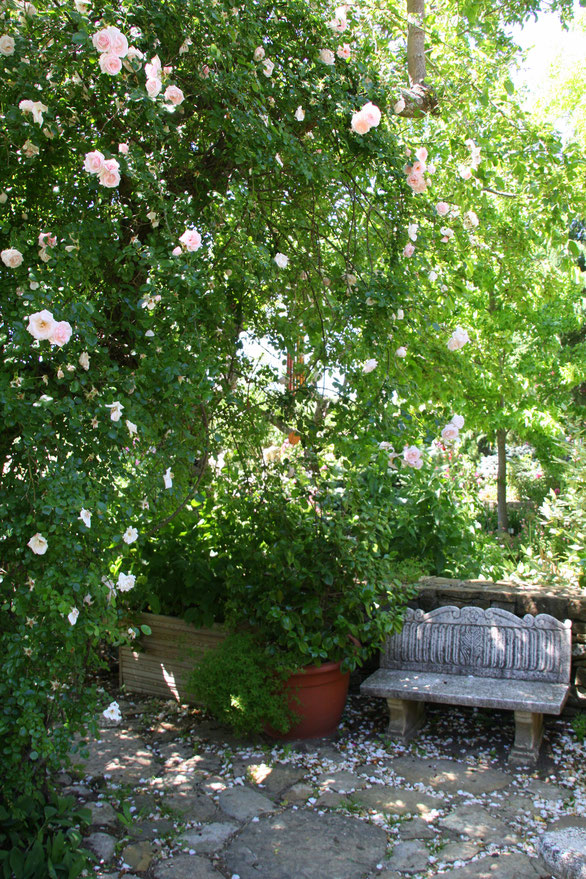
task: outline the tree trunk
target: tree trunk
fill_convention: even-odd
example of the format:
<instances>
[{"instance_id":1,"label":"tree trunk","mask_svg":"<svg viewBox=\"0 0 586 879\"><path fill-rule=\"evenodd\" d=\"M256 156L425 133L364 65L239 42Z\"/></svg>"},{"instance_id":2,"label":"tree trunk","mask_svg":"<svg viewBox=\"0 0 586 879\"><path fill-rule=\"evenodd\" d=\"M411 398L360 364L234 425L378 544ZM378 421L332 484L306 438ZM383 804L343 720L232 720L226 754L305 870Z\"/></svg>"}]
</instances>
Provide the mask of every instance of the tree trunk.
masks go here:
<instances>
[{"instance_id":1,"label":"tree trunk","mask_svg":"<svg viewBox=\"0 0 586 879\"><path fill-rule=\"evenodd\" d=\"M508 532L508 513L507 509L506 484L507 471L506 460L506 437L507 431L501 428L496 431L498 464L497 473L497 505L498 531Z\"/></svg>"},{"instance_id":2,"label":"tree trunk","mask_svg":"<svg viewBox=\"0 0 586 879\"><path fill-rule=\"evenodd\" d=\"M401 89L401 99L395 110L397 115L408 118L420 117L428 113L438 113L437 97L433 89L425 83L426 68L424 23L425 17L425 0L407 0L407 10L409 19L407 43L407 49L409 88Z\"/></svg>"}]
</instances>

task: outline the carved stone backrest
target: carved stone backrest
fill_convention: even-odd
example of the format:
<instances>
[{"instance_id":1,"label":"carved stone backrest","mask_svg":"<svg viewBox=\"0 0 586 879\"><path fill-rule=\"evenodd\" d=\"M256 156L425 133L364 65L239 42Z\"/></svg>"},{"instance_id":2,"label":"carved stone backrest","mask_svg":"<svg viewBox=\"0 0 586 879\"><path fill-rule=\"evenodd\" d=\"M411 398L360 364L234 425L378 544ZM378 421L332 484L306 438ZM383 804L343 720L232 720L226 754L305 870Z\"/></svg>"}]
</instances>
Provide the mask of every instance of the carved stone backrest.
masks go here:
<instances>
[{"instance_id":1,"label":"carved stone backrest","mask_svg":"<svg viewBox=\"0 0 586 879\"><path fill-rule=\"evenodd\" d=\"M442 607L427 613L421 610L407 609L402 632L388 638L381 655L381 668L415 670L437 673L564 683L569 683L571 655L571 621L560 622L548 614L527 615L522 619L507 611L497 608L484 610L474 607Z\"/></svg>"}]
</instances>

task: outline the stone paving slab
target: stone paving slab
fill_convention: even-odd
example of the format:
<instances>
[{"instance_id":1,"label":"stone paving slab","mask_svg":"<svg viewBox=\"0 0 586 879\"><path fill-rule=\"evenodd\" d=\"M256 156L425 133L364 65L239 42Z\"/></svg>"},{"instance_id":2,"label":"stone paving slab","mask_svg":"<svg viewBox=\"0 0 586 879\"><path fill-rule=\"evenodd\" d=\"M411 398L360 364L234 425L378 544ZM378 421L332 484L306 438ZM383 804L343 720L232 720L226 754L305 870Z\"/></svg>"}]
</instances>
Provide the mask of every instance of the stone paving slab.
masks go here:
<instances>
[{"instance_id":1,"label":"stone paving slab","mask_svg":"<svg viewBox=\"0 0 586 879\"><path fill-rule=\"evenodd\" d=\"M220 816L220 812L217 806L211 798L203 793L187 791L188 792L177 792L167 796L165 799L165 805L184 820L189 821L210 821L214 820Z\"/></svg>"},{"instance_id":2,"label":"stone paving slab","mask_svg":"<svg viewBox=\"0 0 586 879\"><path fill-rule=\"evenodd\" d=\"M410 874L424 870L428 865L430 856L430 852L422 840L418 840L400 841L393 849L392 855L387 863L389 867L400 872Z\"/></svg>"},{"instance_id":3,"label":"stone paving slab","mask_svg":"<svg viewBox=\"0 0 586 879\"><path fill-rule=\"evenodd\" d=\"M472 839L481 841L485 844L493 843L498 845L518 843L519 839L504 822L492 816L486 809L478 805L463 805L456 808L446 816L439 820L439 824L445 828L466 836Z\"/></svg>"},{"instance_id":4,"label":"stone paving slab","mask_svg":"<svg viewBox=\"0 0 586 879\"><path fill-rule=\"evenodd\" d=\"M154 879L225 879L222 873L215 869L206 858L195 855L179 856L157 863L153 870Z\"/></svg>"},{"instance_id":5,"label":"stone paving slab","mask_svg":"<svg viewBox=\"0 0 586 879\"><path fill-rule=\"evenodd\" d=\"M94 777L108 775L113 780L123 783L134 784L142 777L148 777L156 772L159 766L152 753L146 748L142 739L134 731L114 729L100 730L100 739L89 741L88 748L89 754L88 758L82 758L78 755L73 755L73 762L82 766L86 775Z\"/></svg>"},{"instance_id":6,"label":"stone paving slab","mask_svg":"<svg viewBox=\"0 0 586 879\"><path fill-rule=\"evenodd\" d=\"M218 803L223 812L229 816L239 821L246 821L252 818L268 812L274 811L276 807L272 800L255 790L245 787L234 787L221 792L218 797Z\"/></svg>"},{"instance_id":7,"label":"stone paving slab","mask_svg":"<svg viewBox=\"0 0 586 879\"><path fill-rule=\"evenodd\" d=\"M479 768L452 760L440 759L428 760L411 757L400 757L393 761L390 768L410 784L421 783L431 788L454 794L461 790L474 795L485 794L508 787L513 781L513 776L499 770L488 768Z\"/></svg>"},{"instance_id":8,"label":"stone paving slab","mask_svg":"<svg viewBox=\"0 0 586 879\"><path fill-rule=\"evenodd\" d=\"M349 817L330 814L319 815L310 810L287 811L278 816L264 817L256 823L248 824L229 845L224 855L229 874L236 874L242 879L355 879L375 867L384 857L387 845L386 834L382 829Z\"/></svg>"},{"instance_id":9,"label":"stone paving slab","mask_svg":"<svg viewBox=\"0 0 586 879\"><path fill-rule=\"evenodd\" d=\"M576 825L544 833L539 842L538 850L544 862L554 875L560 879L586 879L586 829L577 825Z\"/></svg>"},{"instance_id":10,"label":"stone paving slab","mask_svg":"<svg viewBox=\"0 0 586 879\"><path fill-rule=\"evenodd\" d=\"M434 810L442 807L442 800L419 791L405 790L395 787L383 785L376 785L369 789L356 791L352 794L350 802L358 803L370 809L395 815L415 814L424 817Z\"/></svg>"},{"instance_id":11,"label":"stone paving slab","mask_svg":"<svg viewBox=\"0 0 586 879\"><path fill-rule=\"evenodd\" d=\"M187 831L182 834L177 840L178 844L185 848L192 849L198 853L207 853L212 854L219 850L226 842L239 828L238 824L231 822L217 823L205 824L201 828Z\"/></svg>"},{"instance_id":12,"label":"stone paving slab","mask_svg":"<svg viewBox=\"0 0 586 879\"><path fill-rule=\"evenodd\" d=\"M506 853L493 857L489 856L470 863L470 864L442 873L442 879L546 879L549 875L539 860L520 854L512 854Z\"/></svg>"}]
</instances>

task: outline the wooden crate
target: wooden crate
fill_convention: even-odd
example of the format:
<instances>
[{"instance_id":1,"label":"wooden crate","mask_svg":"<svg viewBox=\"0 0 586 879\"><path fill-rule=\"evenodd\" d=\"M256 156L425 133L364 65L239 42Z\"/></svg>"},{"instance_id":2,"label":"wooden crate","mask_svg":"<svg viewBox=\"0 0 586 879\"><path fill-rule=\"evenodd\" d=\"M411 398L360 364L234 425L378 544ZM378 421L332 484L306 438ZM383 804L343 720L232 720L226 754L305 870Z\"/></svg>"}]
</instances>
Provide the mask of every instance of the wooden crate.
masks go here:
<instances>
[{"instance_id":1,"label":"wooden crate","mask_svg":"<svg viewBox=\"0 0 586 879\"><path fill-rule=\"evenodd\" d=\"M133 650L129 645L119 648L119 680L128 690L183 702L193 701L188 690L187 681L199 659L205 651L217 646L227 635L222 629L199 629L181 619L156 614L144 613L135 621L137 625L149 625L152 635L141 635L140 642L141 650Z\"/></svg>"}]
</instances>

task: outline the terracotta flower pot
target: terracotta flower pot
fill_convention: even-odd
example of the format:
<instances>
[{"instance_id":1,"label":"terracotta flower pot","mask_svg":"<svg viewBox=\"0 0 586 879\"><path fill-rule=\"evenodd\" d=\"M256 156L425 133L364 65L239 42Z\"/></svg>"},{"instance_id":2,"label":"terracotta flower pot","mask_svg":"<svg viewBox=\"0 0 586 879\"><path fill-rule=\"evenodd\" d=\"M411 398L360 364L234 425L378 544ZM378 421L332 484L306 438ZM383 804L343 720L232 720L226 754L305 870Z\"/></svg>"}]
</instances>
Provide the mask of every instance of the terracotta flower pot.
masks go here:
<instances>
[{"instance_id":1,"label":"terracotta flower pot","mask_svg":"<svg viewBox=\"0 0 586 879\"><path fill-rule=\"evenodd\" d=\"M285 740L320 737L334 733L340 721L345 704L349 685L349 672L341 673L340 663L328 662L318 666L308 666L291 675L284 684L288 697L289 707L299 717L299 721L285 734L280 733L269 727L265 731L273 737Z\"/></svg>"}]
</instances>

